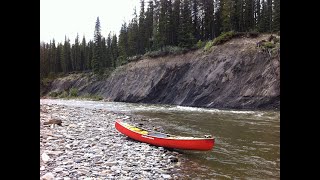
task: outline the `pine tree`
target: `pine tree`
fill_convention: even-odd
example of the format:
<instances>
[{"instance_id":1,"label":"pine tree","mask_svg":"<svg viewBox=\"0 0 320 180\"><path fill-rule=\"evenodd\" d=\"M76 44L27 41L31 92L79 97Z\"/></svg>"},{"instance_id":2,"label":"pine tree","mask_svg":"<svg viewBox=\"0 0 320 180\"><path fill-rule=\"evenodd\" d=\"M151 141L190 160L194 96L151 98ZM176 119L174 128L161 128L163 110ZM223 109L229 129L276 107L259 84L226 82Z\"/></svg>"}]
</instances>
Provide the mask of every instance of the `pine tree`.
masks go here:
<instances>
[{"instance_id":1,"label":"pine tree","mask_svg":"<svg viewBox=\"0 0 320 180\"><path fill-rule=\"evenodd\" d=\"M129 22L128 31L128 56L133 56L138 54L139 53L138 48L138 32L139 34L138 27L138 22L137 18L136 9L134 9L134 16L130 24Z\"/></svg>"},{"instance_id":2,"label":"pine tree","mask_svg":"<svg viewBox=\"0 0 320 180\"><path fill-rule=\"evenodd\" d=\"M258 31L261 32L266 32L268 28L267 9L267 2L264 0L262 0L262 1L261 17L260 18Z\"/></svg>"},{"instance_id":3,"label":"pine tree","mask_svg":"<svg viewBox=\"0 0 320 180\"><path fill-rule=\"evenodd\" d=\"M166 21L166 45L173 45L174 38L173 35L174 37L173 31L174 33L174 26L175 26L174 22L173 13L173 9L172 0L168 0L167 3Z\"/></svg>"},{"instance_id":4,"label":"pine tree","mask_svg":"<svg viewBox=\"0 0 320 180\"><path fill-rule=\"evenodd\" d=\"M53 39L50 49L50 53L51 51L50 56L51 62L50 69L51 67L50 72L56 73L57 72L56 69L56 59L57 61L56 57L56 53L55 40Z\"/></svg>"},{"instance_id":5,"label":"pine tree","mask_svg":"<svg viewBox=\"0 0 320 180\"><path fill-rule=\"evenodd\" d=\"M193 35L196 40L197 41L201 39L200 36L200 25L199 20L200 22L199 13L199 9L198 0L192 0L192 17L193 31Z\"/></svg>"},{"instance_id":6,"label":"pine tree","mask_svg":"<svg viewBox=\"0 0 320 180\"><path fill-rule=\"evenodd\" d=\"M273 31L280 31L280 0L274 0L274 4L273 19Z\"/></svg>"},{"instance_id":7,"label":"pine tree","mask_svg":"<svg viewBox=\"0 0 320 180\"><path fill-rule=\"evenodd\" d=\"M184 0L183 3L183 7L181 13L180 23L179 34L179 46L181 47L188 48L192 47L195 42L195 40L192 33L193 33L192 28L192 21L191 10L190 1L188 0Z\"/></svg>"},{"instance_id":8,"label":"pine tree","mask_svg":"<svg viewBox=\"0 0 320 180\"><path fill-rule=\"evenodd\" d=\"M145 50L146 39L145 32L146 34L145 17L144 4L144 0L141 0L140 3L141 3L139 19L139 24L138 28L139 33L138 42L138 53L140 54L144 54Z\"/></svg>"},{"instance_id":9,"label":"pine tree","mask_svg":"<svg viewBox=\"0 0 320 180\"><path fill-rule=\"evenodd\" d=\"M258 29L259 27L259 26L261 19L261 4L260 0L256 0L255 11L255 29Z\"/></svg>"},{"instance_id":10,"label":"pine tree","mask_svg":"<svg viewBox=\"0 0 320 180\"><path fill-rule=\"evenodd\" d=\"M82 70L86 70L87 68L86 64L87 65L86 61L87 63L87 52L86 43L85 36L83 36L83 37L80 49L81 53L80 63L81 69Z\"/></svg>"},{"instance_id":11,"label":"pine tree","mask_svg":"<svg viewBox=\"0 0 320 180\"><path fill-rule=\"evenodd\" d=\"M231 0L220 0L221 15L222 21L222 31L225 32L230 31L232 27L231 20Z\"/></svg>"},{"instance_id":12,"label":"pine tree","mask_svg":"<svg viewBox=\"0 0 320 180\"><path fill-rule=\"evenodd\" d=\"M149 51L151 50L152 46L153 24L153 3L154 2L150 1L148 3L148 8L146 12L145 25L145 48ZM120 42L120 38L119 36L119 40Z\"/></svg>"},{"instance_id":13,"label":"pine tree","mask_svg":"<svg viewBox=\"0 0 320 180\"><path fill-rule=\"evenodd\" d=\"M127 59L128 55L127 56L128 50L128 35L126 23L124 22L121 28L119 36L118 48L119 50L119 56L117 60L117 66L123 64L127 63Z\"/></svg>"},{"instance_id":14,"label":"pine tree","mask_svg":"<svg viewBox=\"0 0 320 180\"><path fill-rule=\"evenodd\" d=\"M272 20L272 0L267 0L267 31L270 32L272 31L272 23L273 25Z\"/></svg>"},{"instance_id":15,"label":"pine tree","mask_svg":"<svg viewBox=\"0 0 320 180\"><path fill-rule=\"evenodd\" d=\"M101 74L103 73L102 68L102 56L101 39L101 29L100 24L99 17L97 17L94 34L94 46L93 53L92 66L94 73L102 75Z\"/></svg>"},{"instance_id":16,"label":"pine tree","mask_svg":"<svg viewBox=\"0 0 320 180\"><path fill-rule=\"evenodd\" d=\"M249 31L253 30L254 26L254 5L253 0L245 0L245 9L244 14L245 12L244 17L245 27L245 31Z\"/></svg>"},{"instance_id":17,"label":"pine tree","mask_svg":"<svg viewBox=\"0 0 320 180\"><path fill-rule=\"evenodd\" d=\"M111 32L109 32L106 42L107 50L107 54L106 63L107 67L112 67L112 63L113 59L112 51L111 47L112 49L111 44L112 40L111 36Z\"/></svg>"},{"instance_id":18,"label":"pine tree","mask_svg":"<svg viewBox=\"0 0 320 180\"><path fill-rule=\"evenodd\" d=\"M173 41L173 45L177 45L176 46L179 44L178 41L178 35L180 23L180 0L175 0L173 4L173 13L172 11L173 17L173 21L174 27L172 31L173 40L171 41Z\"/></svg>"},{"instance_id":19,"label":"pine tree","mask_svg":"<svg viewBox=\"0 0 320 180\"><path fill-rule=\"evenodd\" d=\"M115 69L117 62L116 63L118 56L119 52L118 52L117 37L115 33L112 38L111 46L112 56L112 65Z\"/></svg>"},{"instance_id":20,"label":"pine tree","mask_svg":"<svg viewBox=\"0 0 320 180\"><path fill-rule=\"evenodd\" d=\"M214 7L213 0L204 0L203 3L204 19L203 19L204 39L209 40L209 39L213 39L215 37L214 26Z\"/></svg>"},{"instance_id":21,"label":"pine tree","mask_svg":"<svg viewBox=\"0 0 320 180\"><path fill-rule=\"evenodd\" d=\"M61 63L61 58L62 48L62 44L60 43L58 43L56 51L56 68L55 68L57 73L60 72L62 72Z\"/></svg>"}]
</instances>

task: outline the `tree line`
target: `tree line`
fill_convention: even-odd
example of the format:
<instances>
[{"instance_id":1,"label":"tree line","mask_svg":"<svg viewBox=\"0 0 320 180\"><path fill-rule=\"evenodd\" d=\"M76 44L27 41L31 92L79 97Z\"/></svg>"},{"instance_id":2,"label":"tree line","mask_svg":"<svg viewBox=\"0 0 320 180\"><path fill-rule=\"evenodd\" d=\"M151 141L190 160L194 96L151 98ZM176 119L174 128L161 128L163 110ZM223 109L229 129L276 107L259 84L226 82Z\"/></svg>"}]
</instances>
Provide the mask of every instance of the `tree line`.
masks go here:
<instances>
[{"instance_id":1,"label":"tree line","mask_svg":"<svg viewBox=\"0 0 320 180\"><path fill-rule=\"evenodd\" d=\"M51 73L55 74L61 72L65 73L75 71L91 71L102 74L105 68L114 68L128 62L128 58L137 55L141 55L147 52L158 50L168 46L176 46L188 49L194 47L197 42L211 40L217 37L223 32L233 31L238 32L276 32L280 31L280 0L149 0L146 5L144 0L141 0L140 11L139 16L134 7L133 18L128 22L123 22L119 35L109 33L108 38L102 37L99 16L97 19L94 34L94 39L87 42L84 36L80 44L79 36L76 37L74 43L71 44L69 38L65 37L65 42L56 44L54 40L49 43L40 42L40 77L46 77Z\"/></svg>"}]
</instances>

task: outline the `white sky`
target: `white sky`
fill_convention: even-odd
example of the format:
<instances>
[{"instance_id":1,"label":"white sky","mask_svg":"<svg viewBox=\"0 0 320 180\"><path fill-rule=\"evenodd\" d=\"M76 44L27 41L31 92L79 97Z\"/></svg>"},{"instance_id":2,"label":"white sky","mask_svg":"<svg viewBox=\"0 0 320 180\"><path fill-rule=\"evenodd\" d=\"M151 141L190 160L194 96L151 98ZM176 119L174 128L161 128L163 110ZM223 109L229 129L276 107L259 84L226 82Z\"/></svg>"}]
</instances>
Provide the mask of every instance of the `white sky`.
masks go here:
<instances>
[{"instance_id":1,"label":"white sky","mask_svg":"<svg viewBox=\"0 0 320 180\"><path fill-rule=\"evenodd\" d=\"M107 37L110 31L116 33L118 37L121 26L125 20L126 23L133 18L134 7L136 7L137 13L139 16L140 4L140 0L40 0L40 40L49 43L54 37L56 44L59 42L64 42L65 35L69 38L71 43L73 44L78 32L79 35L79 41L81 42L84 34L87 42L93 39L95 24L97 18L99 15L102 36ZM147 5L147 0L145 0L145 10Z\"/></svg>"}]
</instances>

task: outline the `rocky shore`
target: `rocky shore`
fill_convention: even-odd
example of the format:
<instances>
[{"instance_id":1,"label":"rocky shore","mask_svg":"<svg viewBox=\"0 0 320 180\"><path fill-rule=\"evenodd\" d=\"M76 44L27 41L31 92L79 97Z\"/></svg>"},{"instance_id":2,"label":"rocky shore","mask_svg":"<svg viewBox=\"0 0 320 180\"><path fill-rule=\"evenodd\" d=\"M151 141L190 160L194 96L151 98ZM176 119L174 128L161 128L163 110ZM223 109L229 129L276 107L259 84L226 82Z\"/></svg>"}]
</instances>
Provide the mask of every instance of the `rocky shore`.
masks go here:
<instances>
[{"instance_id":1,"label":"rocky shore","mask_svg":"<svg viewBox=\"0 0 320 180\"><path fill-rule=\"evenodd\" d=\"M130 116L100 109L93 109L60 105L52 105L40 104L40 179L54 179L58 180L85 179L87 180L92 179L180 179L179 175L180 165L183 158L179 152L173 151L139 142L133 140L120 133L114 128L115 119L122 119L132 124L142 123L134 119ZM61 120L61 125L46 123L53 119Z\"/></svg>"}]
</instances>

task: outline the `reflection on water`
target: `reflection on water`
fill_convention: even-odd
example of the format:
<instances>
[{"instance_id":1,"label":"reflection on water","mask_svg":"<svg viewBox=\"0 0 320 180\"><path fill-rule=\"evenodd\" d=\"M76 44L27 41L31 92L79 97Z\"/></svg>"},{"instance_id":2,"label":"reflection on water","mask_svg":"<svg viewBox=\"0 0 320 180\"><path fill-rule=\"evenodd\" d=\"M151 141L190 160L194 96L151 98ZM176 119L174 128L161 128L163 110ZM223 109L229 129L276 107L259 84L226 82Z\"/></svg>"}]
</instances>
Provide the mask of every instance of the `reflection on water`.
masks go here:
<instances>
[{"instance_id":1,"label":"reflection on water","mask_svg":"<svg viewBox=\"0 0 320 180\"><path fill-rule=\"evenodd\" d=\"M52 100L44 99L39 102L48 104L52 103L91 108L99 108L119 112L127 112L145 116L156 126L161 126L168 133L177 135L198 136L202 136L206 134L212 134L216 139L214 149L206 152L198 151L182 151L186 160L181 162L180 171L186 179L251 179L280 179L280 113L273 111L249 111L223 110L164 105L130 104L132 103L105 102L66 100Z\"/></svg>"}]
</instances>

